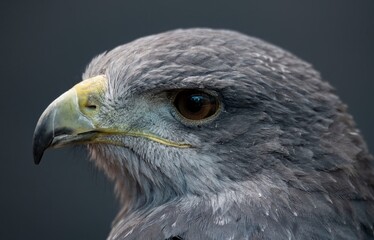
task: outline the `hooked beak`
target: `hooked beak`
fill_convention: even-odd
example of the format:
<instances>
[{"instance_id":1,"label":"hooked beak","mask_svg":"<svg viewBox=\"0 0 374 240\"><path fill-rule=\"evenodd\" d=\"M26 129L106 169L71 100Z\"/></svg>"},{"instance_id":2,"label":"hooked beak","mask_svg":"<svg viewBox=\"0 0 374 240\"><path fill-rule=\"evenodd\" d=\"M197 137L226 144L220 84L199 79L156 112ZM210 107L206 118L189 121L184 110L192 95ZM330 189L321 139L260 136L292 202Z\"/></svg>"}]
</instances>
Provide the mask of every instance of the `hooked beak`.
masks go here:
<instances>
[{"instance_id":1,"label":"hooked beak","mask_svg":"<svg viewBox=\"0 0 374 240\"><path fill-rule=\"evenodd\" d=\"M52 102L42 114L36 126L33 137L33 155L35 164L39 164L45 150L49 148L54 148L74 144L92 142L100 131L98 126L96 117L101 106L103 96L107 86L107 80L105 76L101 75L83 81L76 85Z\"/></svg>"}]
</instances>

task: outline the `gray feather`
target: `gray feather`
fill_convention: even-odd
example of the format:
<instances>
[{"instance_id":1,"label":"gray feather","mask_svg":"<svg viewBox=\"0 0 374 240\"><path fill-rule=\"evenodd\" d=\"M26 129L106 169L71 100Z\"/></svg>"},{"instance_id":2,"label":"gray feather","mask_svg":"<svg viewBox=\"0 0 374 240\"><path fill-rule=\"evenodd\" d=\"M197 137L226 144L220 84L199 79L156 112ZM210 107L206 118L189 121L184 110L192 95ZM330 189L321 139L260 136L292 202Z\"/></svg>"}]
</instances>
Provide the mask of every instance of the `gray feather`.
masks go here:
<instances>
[{"instance_id":1,"label":"gray feather","mask_svg":"<svg viewBox=\"0 0 374 240\"><path fill-rule=\"evenodd\" d=\"M138 137L128 137L121 139L126 147L98 144L89 145L90 154L99 167L104 169L114 182L123 207L114 222L109 239L374 239L374 201L373 159L345 106L336 95L333 88L308 64L286 51L258 39L231 31L202 29L172 31L139 39L133 42L120 46L95 58L87 68L83 79L104 73L110 80L106 98L107 105L100 117L103 123L124 122L131 123L133 128L141 127L168 139L190 143L194 148L179 149L170 147ZM204 89L218 93L223 106L221 113L212 121L199 125L189 125L178 120L166 93L177 89Z\"/></svg>"}]
</instances>

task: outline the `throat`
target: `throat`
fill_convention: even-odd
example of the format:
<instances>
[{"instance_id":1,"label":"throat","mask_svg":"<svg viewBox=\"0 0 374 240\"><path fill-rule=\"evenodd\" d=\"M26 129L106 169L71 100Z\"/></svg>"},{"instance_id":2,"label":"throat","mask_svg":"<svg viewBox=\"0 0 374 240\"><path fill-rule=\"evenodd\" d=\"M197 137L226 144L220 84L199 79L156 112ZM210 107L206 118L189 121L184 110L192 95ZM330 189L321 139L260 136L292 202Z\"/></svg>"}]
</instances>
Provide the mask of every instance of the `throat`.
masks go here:
<instances>
[{"instance_id":1,"label":"throat","mask_svg":"<svg viewBox=\"0 0 374 240\"><path fill-rule=\"evenodd\" d=\"M177 188L170 179L165 176L157 169L150 169L148 165L136 154L128 148L118 147L115 148L100 144L89 145L90 154L97 167L104 171L108 178L114 182L114 191L120 202L121 208L121 215L153 206L160 205L180 195L182 190ZM124 156L122 159L117 156Z\"/></svg>"},{"instance_id":2,"label":"throat","mask_svg":"<svg viewBox=\"0 0 374 240\"><path fill-rule=\"evenodd\" d=\"M165 184L161 186L156 185L150 180L143 176L140 181L132 176L128 173L127 169L124 170L124 175L114 180L115 186L115 192L119 199L122 207L128 211L133 211L142 209L151 206L155 206L160 205L175 198L179 195L170 185Z\"/></svg>"},{"instance_id":3,"label":"throat","mask_svg":"<svg viewBox=\"0 0 374 240\"><path fill-rule=\"evenodd\" d=\"M117 215L112 224L115 225L120 221L124 219L129 219L135 215L142 215L150 210L161 206L169 202L173 202L181 197L181 194L179 194L175 191L171 187L166 185L162 188L153 184L148 181L144 180L140 183L127 173L125 173L122 177L115 180L115 191L118 198L120 202L120 210Z\"/></svg>"}]
</instances>

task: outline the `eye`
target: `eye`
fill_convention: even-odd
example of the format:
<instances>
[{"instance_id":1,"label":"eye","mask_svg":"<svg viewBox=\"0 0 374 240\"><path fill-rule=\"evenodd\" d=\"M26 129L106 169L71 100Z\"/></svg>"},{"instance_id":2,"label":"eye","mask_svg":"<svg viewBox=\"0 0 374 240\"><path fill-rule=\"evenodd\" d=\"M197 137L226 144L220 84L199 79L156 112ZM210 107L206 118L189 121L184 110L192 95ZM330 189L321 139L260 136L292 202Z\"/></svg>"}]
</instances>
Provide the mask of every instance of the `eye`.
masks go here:
<instances>
[{"instance_id":1,"label":"eye","mask_svg":"<svg viewBox=\"0 0 374 240\"><path fill-rule=\"evenodd\" d=\"M175 97L173 103L176 108L181 115L185 118L189 120L202 120L207 118L215 114L219 109L219 102L216 96L213 96L201 91L197 90L183 90L178 92Z\"/></svg>"}]
</instances>

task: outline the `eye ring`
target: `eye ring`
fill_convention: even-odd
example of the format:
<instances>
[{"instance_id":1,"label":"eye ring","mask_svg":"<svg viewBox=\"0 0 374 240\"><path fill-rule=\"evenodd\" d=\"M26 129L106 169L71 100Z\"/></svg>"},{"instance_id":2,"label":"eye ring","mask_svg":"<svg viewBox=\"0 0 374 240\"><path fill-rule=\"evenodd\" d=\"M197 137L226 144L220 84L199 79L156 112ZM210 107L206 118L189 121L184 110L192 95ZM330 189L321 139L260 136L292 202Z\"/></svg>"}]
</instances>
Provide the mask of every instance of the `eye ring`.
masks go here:
<instances>
[{"instance_id":1,"label":"eye ring","mask_svg":"<svg viewBox=\"0 0 374 240\"><path fill-rule=\"evenodd\" d=\"M189 124L201 124L206 122L212 119L217 116L220 111L222 107L217 94L211 91L205 91L198 89L184 89L176 92L172 97L171 101L180 119Z\"/></svg>"}]
</instances>

